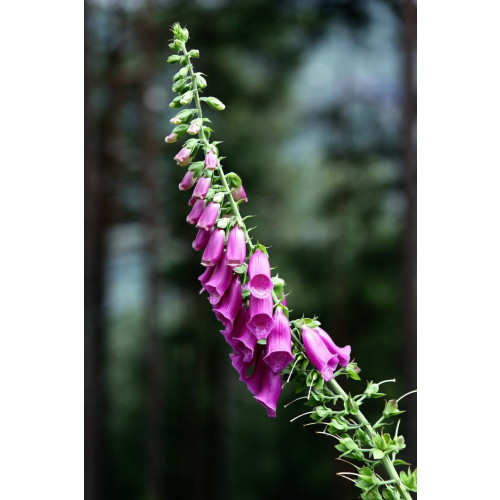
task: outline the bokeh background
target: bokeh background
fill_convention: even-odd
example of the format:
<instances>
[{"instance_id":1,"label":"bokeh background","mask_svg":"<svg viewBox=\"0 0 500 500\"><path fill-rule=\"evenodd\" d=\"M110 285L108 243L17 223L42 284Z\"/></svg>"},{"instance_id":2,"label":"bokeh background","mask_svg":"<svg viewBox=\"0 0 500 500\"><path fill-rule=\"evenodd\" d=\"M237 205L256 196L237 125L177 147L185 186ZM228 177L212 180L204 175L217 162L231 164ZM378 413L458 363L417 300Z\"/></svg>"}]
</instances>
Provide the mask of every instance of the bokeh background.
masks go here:
<instances>
[{"instance_id":1,"label":"bokeh background","mask_svg":"<svg viewBox=\"0 0 500 500\"><path fill-rule=\"evenodd\" d=\"M170 107L172 77L177 68L166 63L171 24L178 21L191 31L190 47L201 50L195 68L207 74L207 92L226 103L225 112L208 111L227 169L241 174L249 200L242 213L256 215L254 236L270 247L271 262L287 283L288 303L296 316L318 316L338 344L349 344L365 379L380 380L397 377L397 383L384 386L390 397L398 396L416 387L416 150L416 1L365 0L200 0L196 1L90 0L85 2L85 357L85 486L87 499L203 499L358 498L358 489L334 474L350 467L335 460L334 441L290 419L306 410L298 403L278 410L278 417L270 420L237 377L228 358L229 351L205 297L199 297L200 256L190 248L196 232L185 221L188 195L176 189L184 171L172 159L180 147L164 143L174 111ZM416 396L410 396L401 403L407 411L400 426L409 444L402 456L416 466ZM294 399L293 387L286 386L279 404ZM366 405L368 416L381 409L381 400Z\"/></svg>"}]
</instances>

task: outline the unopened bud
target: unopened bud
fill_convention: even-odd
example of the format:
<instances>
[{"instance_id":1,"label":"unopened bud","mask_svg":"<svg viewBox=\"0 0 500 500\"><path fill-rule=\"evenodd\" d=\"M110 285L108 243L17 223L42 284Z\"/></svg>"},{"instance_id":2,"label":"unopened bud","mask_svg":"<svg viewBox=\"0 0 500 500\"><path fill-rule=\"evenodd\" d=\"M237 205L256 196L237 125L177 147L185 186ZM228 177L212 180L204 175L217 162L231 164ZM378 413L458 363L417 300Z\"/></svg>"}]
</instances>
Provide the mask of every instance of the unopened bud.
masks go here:
<instances>
[{"instance_id":1,"label":"unopened bud","mask_svg":"<svg viewBox=\"0 0 500 500\"><path fill-rule=\"evenodd\" d=\"M191 135L194 135L198 134L201 129L200 120L193 120L191 124L187 130L187 133Z\"/></svg>"},{"instance_id":2,"label":"unopened bud","mask_svg":"<svg viewBox=\"0 0 500 500\"><path fill-rule=\"evenodd\" d=\"M178 55L171 55L167 60L168 63L173 64L177 63L180 59L180 56Z\"/></svg>"},{"instance_id":3,"label":"unopened bud","mask_svg":"<svg viewBox=\"0 0 500 500\"><path fill-rule=\"evenodd\" d=\"M199 56L199 50L195 49L191 49L193 50L190 50L189 55L191 57L198 58Z\"/></svg>"},{"instance_id":4,"label":"unopened bud","mask_svg":"<svg viewBox=\"0 0 500 500\"><path fill-rule=\"evenodd\" d=\"M180 99L180 104L183 105L189 104L192 101L193 97L193 92L191 91L187 91Z\"/></svg>"},{"instance_id":5,"label":"unopened bud","mask_svg":"<svg viewBox=\"0 0 500 500\"><path fill-rule=\"evenodd\" d=\"M207 98L207 102L213 109L218 110L220 111L225 109L225 105L218 99L212 96Z\"/></svg>"},{"instance_id":6,"label":"unopened bud","mask_svg":"<svg viewBox=\"0 0 500 500\"><path fill-rule=\"evenodd\" d=\"M205 88L207 85L207 83L205 79L202 75L198 74L197 74L195 78L195 82L197 87L201 89Z\"/></svg>"},{"instance_id":7,"label":"unopened bud","mask_svg":"<svg viewBox=\"0 0 500 500\"><path fill-rule=\"evenodd\" d=\"M172 132L167 137L166 135L165 142L168 143L173 143L177 141L178 139L178 135Z\"/></svg>"}]
</instances>

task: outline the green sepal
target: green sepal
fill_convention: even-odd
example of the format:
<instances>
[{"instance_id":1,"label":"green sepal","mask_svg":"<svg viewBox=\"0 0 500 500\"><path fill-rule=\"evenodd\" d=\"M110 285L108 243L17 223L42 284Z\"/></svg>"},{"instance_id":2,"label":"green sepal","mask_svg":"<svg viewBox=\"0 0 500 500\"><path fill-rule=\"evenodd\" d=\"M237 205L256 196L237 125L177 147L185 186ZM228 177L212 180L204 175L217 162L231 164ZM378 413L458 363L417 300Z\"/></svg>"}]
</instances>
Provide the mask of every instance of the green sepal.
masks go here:
<instances>
[{"instance_id":1,"label":"green sepal","mask_svg":"<svg viewBox=\"0 0 500 500\"><path fill-rule=\"evenodd\" d=\"M181 58L179 55L171 55L167 60L168 63L170 64L174 64L178 62Z\"/></svg>"},{"instance_id":2,"label":"green sepal","mask_svg":"<svg viewBox=\"0 0 500 500\"><path fill-rule=\"evenodd\" d=\"M206 79L198 73L195 76L195 81L197 88L202 89L206 88L207 86L207 84Z\"/></svg>"},{"instance_id":3,"label":"green sepal","mask_svg":"<svg viewBox=\"0 0 500 500\"><path fill-rule=\"evenodd\" d=\"M229 188L232 189L241 187L242 183L241 179L237 174L233 172L230 172L225 175Z\"/></svg>"},{"instance_id":4,"label":"green sepal","mask_svg":"<svg viewBox=\"0 0 500 500\"><path fill-rule=\"evenodd\" d=\"M389 487L387 487L383 490L382 494L384 499L387 500L401 500L401 498L398 491Z\"/></svg>"},{"instance_id":5,"label":"green sepal","mask_svg":"<svg viewBox=\"0 0 500 500\"><path fill-rule=\"evenodd\" d=\"M188 125L184 124L182 124L177 126L173 129L173 133L175 133L176 134L178 138L180 138L185 135L186 132L188 128Z\"/></svg>"},{"instance_id":6,"label":"green sepal","mask_svg":"<svg viewBox=\"0 0 500 500\"><path fill-rule=\"evenodd\" d=\"M372 448L370 451L372 455L372 457L376 460L381 460L385 456L385 452L377 448Z\"/></svg>"},{"instance_id":7,"label":"green sepal","mask_svg":"<svg viewBox=\"0 0 500 500\"><path fill-rule=\"evenodd\" d=\"M200 177L204 169L204 162L202 161L197 161L199 162L194 162L190 164L188 170L192 171L194 175L195 178Z\"/></svg>"},{"instance_id":8,"label":"green sepal","mask_svg":"<svg viewBox=\"0 0 500 500\"><path fill-rule=\"evenodd\" d=\"M344 368L344 373L350 378L356 380L361 380L361 379L358 374L360 370L357 366L357 364L355 363L351 363Z\"/></svg>"},{"instance_id":9,"label":"green sepal","mask_svg":"<svg viewBox=\"0 0 500 500\"><path fill-rule=\"evenodd\" d=\"M247 264L243 264L239 266L238 266L233 269L233 273L234 272L238 274L243 274L246 272L248 267Z\"/></svg>"},{"instance_id":10,"label":"green sepal","mask_svg":"<svg viewBox=\"0 0 500 500\"><path fill-rule=\"evenodd\" d=\"M183 78L176 81L172 86L172 91L173 91L180 94L185 92L186 87L189 87L187 90L191 89L190 88L187 79Z\"/></svg>"},{"instance_id":11,"label":"green sepal","mask_svg":"<svg viewBox=\"0 0 500 500\"><path fill-rule=\"evenodd\" d=\"M400 472L400 476L401 480L406 487L411 491L416 492L417 490L417 469L415 469L412 473L409 467L408 469L408 474L403 471Z\"/></svg>"},{"instance_id":12,"label":"green sepal","mask_svg":"<svg viewBox=\"0 0 500 500\"><path fill-rule=\"evenodd\" d=\"M380 386L372 381L368 381L370 382L367 382L367 387L364 392L365 395L370 398L377 398L385 396L384 392L383 394L378 392Z\"/></svg>"}]
</instances>

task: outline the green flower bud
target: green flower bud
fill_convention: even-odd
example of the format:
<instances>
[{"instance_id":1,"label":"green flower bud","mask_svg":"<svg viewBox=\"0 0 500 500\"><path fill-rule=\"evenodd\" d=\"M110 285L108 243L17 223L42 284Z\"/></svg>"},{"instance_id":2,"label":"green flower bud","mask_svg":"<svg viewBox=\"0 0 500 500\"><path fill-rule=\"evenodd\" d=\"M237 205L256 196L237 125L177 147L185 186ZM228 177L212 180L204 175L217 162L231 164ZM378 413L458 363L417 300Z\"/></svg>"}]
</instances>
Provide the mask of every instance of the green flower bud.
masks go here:
<instances>
[{"instance_id":1,"label":"green flower bud","mask_svg":"<svg viewBox=\"0 0 500 500\"><path fill-rule=\"evenodd\" d=\"M174 64L178 62L181 58L180 56L176 55L172 55L168 58L167 62L171 64Z\"/></svg>"},{"instance_id":2,"label":"green flower bud","mask_svg":"<svg viewBox=\"0 0 500 500\"><path fill-rule=\"evenodd\" d=\"M183 92L184 88L185 88L187 83L186 79L181 79L179 80L173 84L172 89L175 92L179 93Z\"/></svg>"},{"instance_id":3,"label":"green flower bud","mask_svg":"<svg viewBox=\"0 0 500 500\"><path fill-rule=\"evenodd\" d=\"M172 102L168 105L172 108L178 108L182 107L181 101L180 103L181 97L179 96L175 98L174 98Z\"/></svg>"},{"instance_id":4,"label":"green flower bud","mask_svg":"<svg viewBox=\"0 0 500 500\"><path fill-rule=\"evenodd\" d=\"M207 98L207 102L213 109L218 110L220 111L225 109L225 105L218 99L212 96Z\"/></svg>"},{"instance_id":5,"label":"green flower bud","mask_svg":"<svg viewBox=\"0 0 500 500\"><path fill-rule=\"evenodd\" d=\"M198 74L196 74L195 79L195 81L197 88L203 89L204 88L207 86L207 83L205 79L202 75Z\"/></svg>"},{"instance_id":6,"label":"green flower bud","mask_svg":"<svg viewBox=\"0 0 500 500\"><path fill-rule=\"evenodd\" d=\"M193 97L193 93L190 89L189 91L182 95L182 96L180 99L180 101L181 105L185 105L190 103L192 101Z\"/></svg>"},{"instance_id":7,"label":"green flower bud","mask_svg":"<svg viewBox=\"0 0 500 500\"><path fill-rule=\"evenodd\" d=\"M195 58L199 58L199 50L195 49L192 49L191 51L190 49L189 56Z\"/></svg>"},{"instance_id":8,"label":"green flower bud","mask_svg":"<svg viewBox=\"0 0 500 500\"><path fill-rule=\"evenodd\" d=\"M180 51L182 50L182 42L178 40L175 40L174 42L169 45L169 47L171 50Z\"/></svg>"},{"instance_id":9,"label":"green flower bud","mask_svg":"<svg viewBox=\"0 0 500 500\"><path fill-rule=\"evenodd\" d=\"M174 75L173 80L175 82L187 76L189 71L187 67L183 67L185 68L182 68Z\"/></svg>"},{"instance_id":10,"label":"green flower bud","mask_svg":"<svg viewBox=\"0 0 500 500\"><path fill-rule=\"evenodd\" d=\"M191 121L191 119L193 115L193 110L184 110L180 112L175 116L175 117L170 120L171 123L175 125L179 125L186 122Z\"/></svg>"}]
</instances>

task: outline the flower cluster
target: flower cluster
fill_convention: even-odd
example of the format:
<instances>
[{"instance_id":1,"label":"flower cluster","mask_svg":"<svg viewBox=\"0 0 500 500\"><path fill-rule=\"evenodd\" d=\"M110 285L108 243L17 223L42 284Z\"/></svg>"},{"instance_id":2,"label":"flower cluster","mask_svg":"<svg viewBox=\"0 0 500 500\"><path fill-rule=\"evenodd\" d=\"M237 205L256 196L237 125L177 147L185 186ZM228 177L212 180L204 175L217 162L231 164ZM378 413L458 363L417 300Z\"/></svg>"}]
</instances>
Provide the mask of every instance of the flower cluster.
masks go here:
<instances>
[{"instance_id":1,"label":"flower cluster","mask_svg":"<svg viewBox=\"0 0 500 500\"><path fill-rule=\"evenodd\" d=\"M288 374L287 383L293 376L298 392L307 389L307 396L295 399L307 399L306 405L315 406L313 410L297 417L309 415L313 422L324 426L320 433L335 436L339 443L336 447L346 458L363 462L365 467L358 467L356 486L363 490L362 499L382 499L379 487L385 500L412 499L408 491L416 491L416 471L397 474L395 456L405 446L403 437L395 433L393 437L383 431L387 419L401 413L395 399L387 402L381 418L372 427L359 409L365 399L383 397L378 384L370 382L362 394L348 395L336 381L340 374L359 381L357 364L350 361L351 346L338 347L315 319L304 318L290 321L284 291L285 282L277 276L272 276L268 253L264 246L253 243L239 210L239 205L248 199L239 176L234 173L224 173L216 141L210 142L211 130L202 114L201 103L205 102L214 110L224 110L224 104L215 97L199 97L207 83L203 75L194 72L191 58L199 57L199 50L186 50L188 31L177 24L173 26L174 40L170 47L180 53L169 58L168 62L181 64L181 68L174 76L173 91L179 94L170 104L173 109L195 102L195 108L181 110L170 122L176 126L164 141L174 143L187 133L190 137L174 158L179 166L188 167L179 185L181 191L193 190L188 204L191 208L186 220L198 229L192 245L195 250L201 252L201 264L206 268L199 278L202 287L200 293L206 292L214 313L224 328L220 331L233 351L229 356L233 366L256 400L266 409L268 416L274 417L282 388L281 374ZM377 471L383 466L389 479L382 480ZM336 405L339 400L343 405L332 410L329 405ZM197 154L203 151L203 160L196 161Z\"/></svg>"},{"instance_id":2,"label":"flower cluster","mask_svg":"<svg viewBox=\"0 0 500 500\"><path fill-rule=\"evenodd\" d=\"M194 187L189 203L191 209L185 220L199 229L192 245L195 250L202 252L201 263L206 268L199 278L202 288L200 293L206 291L214 313L224 328L221 332L233 351L230 355L232 364L257 401L265 407L269 416L275 416L282 385L280 373L295 360L292 351L292 335L283 289L284 281L272 276L266 247L253 245L237 205L248 200L240 178L234 173L224 174L216 142L210 142L211 129L206 124L209 120L202 116L201 105L204 101L216 110L224 109L223 103L215 97L199 97L206 83L201 73L195 73L190 58L199 56L198 50L187 52L185 44L189 33L177 25L174 28L174 41L171 47L184 54L168 58L170 63L181 63L182 68L174 77L173 90L179 94L169 105L174 108L189 104L194 99L197 107L180 111L170 122L176 126L165 139L167 143L175 142L187 133L193 137L189 138L174 158L179 166L189 167L179 185L179 190L186 191ZM350 347L338 348L323 330L303 328L302 333L304 348L312 363L326 380L330 380L337 365L344 366L349 362ZM205 153L202 161L195 161L200 150Z\"/></svg>"}]
</instances>

